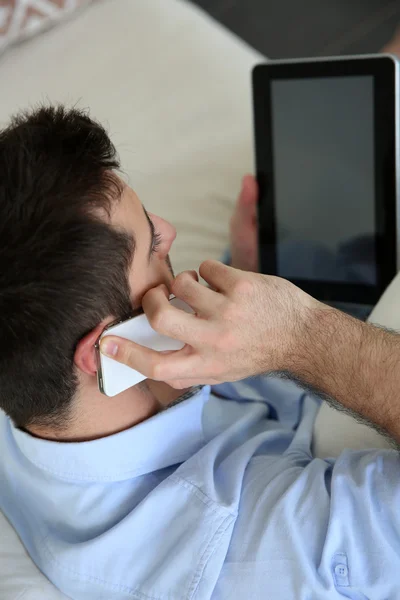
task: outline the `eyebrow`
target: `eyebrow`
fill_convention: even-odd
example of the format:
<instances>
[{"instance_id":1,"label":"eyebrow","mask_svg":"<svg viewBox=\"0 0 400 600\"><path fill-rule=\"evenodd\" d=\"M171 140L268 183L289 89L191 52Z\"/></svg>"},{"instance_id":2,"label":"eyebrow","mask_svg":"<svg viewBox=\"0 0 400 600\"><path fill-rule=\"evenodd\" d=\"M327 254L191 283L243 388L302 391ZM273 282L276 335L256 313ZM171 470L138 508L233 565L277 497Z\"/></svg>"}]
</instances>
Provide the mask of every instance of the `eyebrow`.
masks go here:
<instances>
[{"instance_id":1,"label":"eyebrow","mask_svg":"<svg viewBox=\"0 0 400 600\"><path fill-rule=\"evenodd\" d=\"M143 205L142 206L143 210L147 219L149 225L150 235L150 244L148 252L148 261L150 261L156 233L155 232L155 228L153 223L147 211Z\"/></svg>"}]
</instances>

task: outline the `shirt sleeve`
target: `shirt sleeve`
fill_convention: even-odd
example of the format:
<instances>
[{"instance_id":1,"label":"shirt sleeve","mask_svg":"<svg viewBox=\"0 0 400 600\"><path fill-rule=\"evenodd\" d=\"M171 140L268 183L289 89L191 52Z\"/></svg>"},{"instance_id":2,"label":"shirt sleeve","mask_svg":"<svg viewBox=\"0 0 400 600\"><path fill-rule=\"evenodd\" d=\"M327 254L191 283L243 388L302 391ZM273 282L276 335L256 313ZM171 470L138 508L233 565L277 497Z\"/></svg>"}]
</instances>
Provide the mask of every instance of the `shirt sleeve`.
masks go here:
<instances>
[{"instance_id":1,"label":"shirt sleeve","mask_svg":"<svg viewBox=\"0 0 400 600\"><path fill-rule=\"evenodd\" d=\"M400 596L400 454L395 450L344 451L337 459L315 459L291 445L280 457L258 456L252 460L246 473L246 483L241 500L241 510L236 524L228 561L243 561L257 566L257 586L270 591L269 582L274 582L273 591L282 597L321 598L350 598L354 600L398 600ZM303 585L308 595L296 595ZM234 584L240 587L241 583L238 579Z\"/></svg>"}]
</instances>

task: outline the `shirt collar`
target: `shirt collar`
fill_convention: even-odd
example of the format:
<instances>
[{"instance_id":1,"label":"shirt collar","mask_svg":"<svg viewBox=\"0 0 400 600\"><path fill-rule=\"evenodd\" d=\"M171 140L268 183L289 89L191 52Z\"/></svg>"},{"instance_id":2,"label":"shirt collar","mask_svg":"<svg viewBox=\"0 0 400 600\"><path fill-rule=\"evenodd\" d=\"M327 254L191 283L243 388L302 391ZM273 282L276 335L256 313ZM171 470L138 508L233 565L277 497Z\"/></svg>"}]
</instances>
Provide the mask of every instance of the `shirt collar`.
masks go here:
<instances>
[{"instance_id":1,"label":"shirt collar","mask_svg":"<svg viewBox=\"0 0 400 600\"><path fill-rule=\"evenodd\" d=\"M176 464L183 462L200 449L205 443L202 423L203 407L210 394L210 386L205 386L190 398L162 412L131 428L104 438L86 442L70 443L50 441L34 437L14 427L10 421L11 431L17 446L29 461L50 474L64 480L97 481L118 481L142 475Z\"/></svg>"}]
</instances>

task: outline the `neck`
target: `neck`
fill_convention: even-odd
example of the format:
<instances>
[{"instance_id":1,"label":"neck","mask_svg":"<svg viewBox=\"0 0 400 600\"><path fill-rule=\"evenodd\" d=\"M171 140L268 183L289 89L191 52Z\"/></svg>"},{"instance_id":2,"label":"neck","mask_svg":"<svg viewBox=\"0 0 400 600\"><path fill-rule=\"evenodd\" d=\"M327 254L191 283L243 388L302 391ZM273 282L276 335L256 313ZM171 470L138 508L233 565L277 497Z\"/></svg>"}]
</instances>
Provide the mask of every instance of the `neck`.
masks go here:
<instances>
[{"instance_id":1,"label":"neck","mask_svg":"<svg viewBox=\"0 0 400 600\"><path fill-rule=\"evenodd\" d=\"M78 442L92 440L111 435L130 428L151 417L162 410L182 396L187 390L176 390L162 382L147 380L113 398L109 398L101 394L97 387L97 383L91 377L88 381L82 382L80 394L75 401L71 418L65 428L59 429L36 426L29 427L29 433L42 438L62 442Z\"/></svg>"}]
</instances>

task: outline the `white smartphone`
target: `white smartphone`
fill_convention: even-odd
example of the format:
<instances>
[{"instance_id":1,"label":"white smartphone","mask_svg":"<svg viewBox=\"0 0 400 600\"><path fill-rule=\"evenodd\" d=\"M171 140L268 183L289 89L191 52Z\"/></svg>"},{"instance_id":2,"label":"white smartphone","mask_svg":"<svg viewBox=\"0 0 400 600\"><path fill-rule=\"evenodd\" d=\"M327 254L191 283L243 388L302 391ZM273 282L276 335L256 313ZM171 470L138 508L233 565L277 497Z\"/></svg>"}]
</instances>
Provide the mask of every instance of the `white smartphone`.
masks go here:
<instances>
[{"instance_id":1,"label":"white smartphone","mask_svg":"<svg viewBox=\"0 0 400 600\"><path fill-rule=\"evenodd\" d=\"M107 396L112 397L120 393L144 380L146 376L129 367L103 355L100 351L100 342L105 336L113 335L127 339L141 345L158 351L173 350L179 350L185 345L181 342L158 333L151 327L143 309L138 309L130 318L112 323L107 326L99 337L95 345L97 361L97 375L99 391ZM193 309L183 301L171 295L169 302L175 307L189 313L194 313Z\"/></svg>"}]
</instances>

